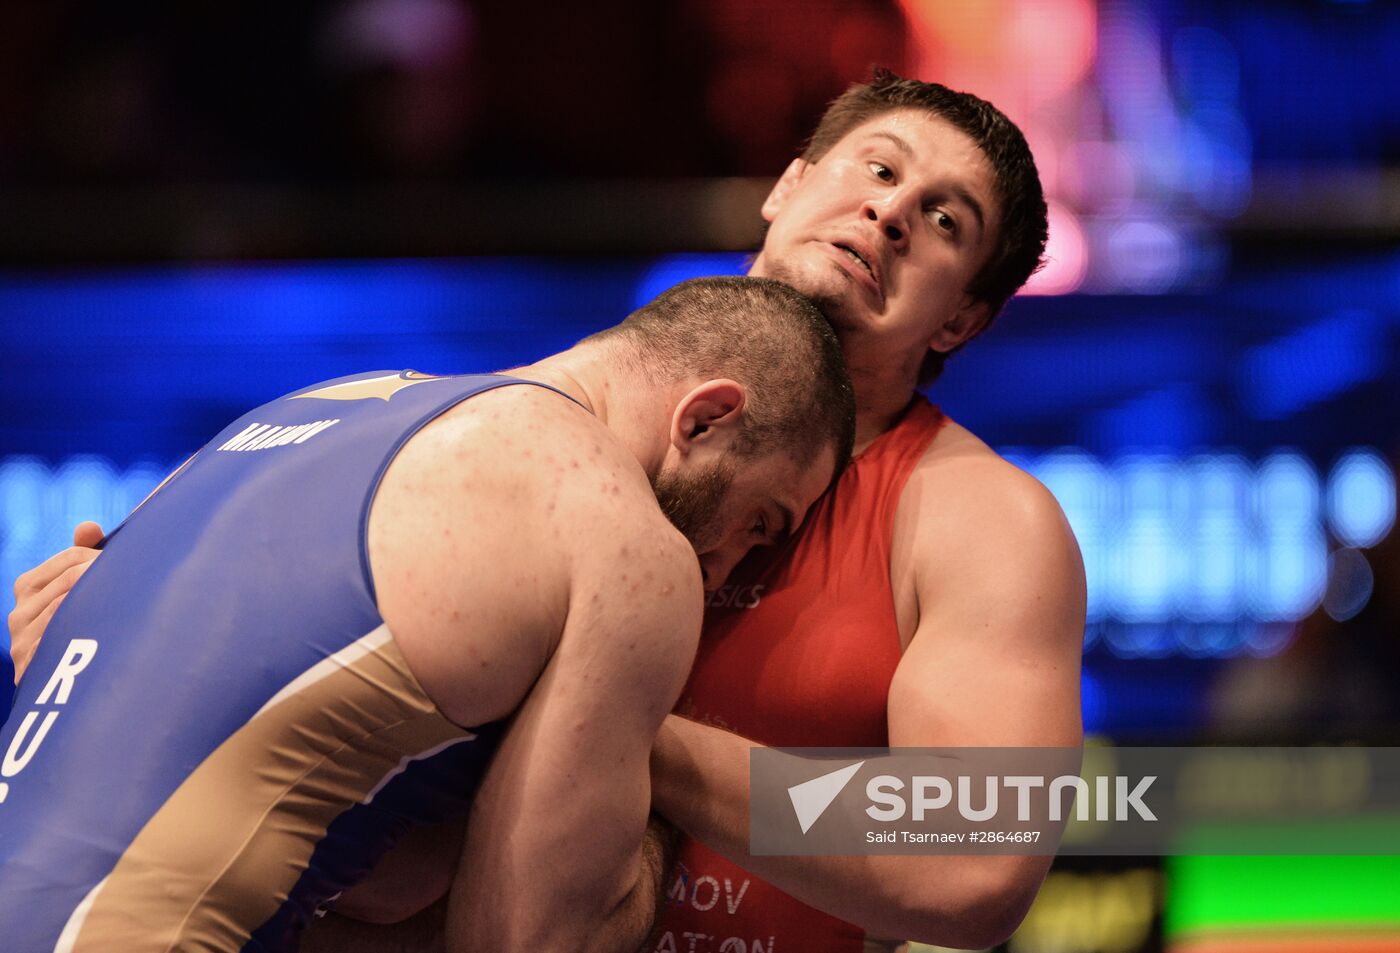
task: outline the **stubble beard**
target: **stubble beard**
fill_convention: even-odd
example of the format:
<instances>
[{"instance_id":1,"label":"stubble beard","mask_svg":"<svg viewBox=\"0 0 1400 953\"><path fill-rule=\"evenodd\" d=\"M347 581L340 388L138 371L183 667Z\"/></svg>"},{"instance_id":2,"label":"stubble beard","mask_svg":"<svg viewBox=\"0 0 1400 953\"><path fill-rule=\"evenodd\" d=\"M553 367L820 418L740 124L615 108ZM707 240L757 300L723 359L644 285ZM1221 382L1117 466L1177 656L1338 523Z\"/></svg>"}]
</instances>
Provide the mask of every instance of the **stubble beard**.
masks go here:
<instances>
[{"instance_id":1,"label":"stubble beard","mask_svg":"<svg viewBox=\"0 0 1400 953\"><path fill-rule=\"evenodd\" d=\"M697 552L702 552L715 543L722 531L719 518L721 508L734 478L735 470L733 462L727 457L694 474L686 476L673 472L660 472L650 481L659 506L666 517L690 542Z\"/></svg>"}]
</instances>

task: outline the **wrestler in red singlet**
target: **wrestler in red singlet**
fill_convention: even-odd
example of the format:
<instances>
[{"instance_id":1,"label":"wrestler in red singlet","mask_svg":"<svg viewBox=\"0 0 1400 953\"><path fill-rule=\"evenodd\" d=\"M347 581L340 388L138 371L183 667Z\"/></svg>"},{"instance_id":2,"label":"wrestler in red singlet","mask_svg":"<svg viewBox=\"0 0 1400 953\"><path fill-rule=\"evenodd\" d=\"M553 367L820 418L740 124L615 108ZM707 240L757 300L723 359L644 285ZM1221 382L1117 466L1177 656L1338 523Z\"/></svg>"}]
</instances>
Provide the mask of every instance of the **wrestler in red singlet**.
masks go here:
<instances>
[{"instance_id":1,"label":"wrestler in red singlet","mask_svg":"<svg viewBox=\"0 0 1400 953\"><path fill-rule=\"evenodd\" d=\"M812 508L800 532L782 549L757 553L734 570L728 585L712 594L699 654L677 711L770 746L887 746L886 703L901 653L890 574L893 519L905 483L946 418L923 398L917 396L899 422L855 458L835 487ZM681 848L668 904L661 913L650 950L662 953L860 953L865 932L798 901L689 838Z\"/></svg>"}]
</instances>

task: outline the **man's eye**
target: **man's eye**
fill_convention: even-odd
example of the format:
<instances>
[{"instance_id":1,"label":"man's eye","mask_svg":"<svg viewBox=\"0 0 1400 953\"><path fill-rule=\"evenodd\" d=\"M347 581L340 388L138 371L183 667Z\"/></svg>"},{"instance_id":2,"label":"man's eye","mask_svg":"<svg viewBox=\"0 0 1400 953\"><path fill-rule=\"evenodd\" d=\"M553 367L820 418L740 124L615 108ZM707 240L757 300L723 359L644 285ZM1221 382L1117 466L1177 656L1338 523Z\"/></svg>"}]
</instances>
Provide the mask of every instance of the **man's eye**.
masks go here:
<instances>
[{"instance_id":1,"label":"man's eye","mask_svg":"<svg viewBox=\"0 0 1400 953\"><path fill-rule=\"evenodd\" d=\"M946 212L935 210L933 216L935 223L939 228L951 233L956 233L956 221L949 215Z\"/></svg>"},{"instance_id":2,"label":"man's eye","mask_svg":"<svg viewBox=\"0 0 1400 953\"><path fill-rule=\"evenodd\" d=\"M752 531L755 535L766 538L767 532L766 519L762 517L759 517L753 526Z\"/></svg>"},{"instance_id":3,"label":"man's eye","mask_svg":"<svg viewBox=\"0 0 1400 953\"><path fill-rule=\"evenodd\" d=\"M869 166L874 175L884 181L892 181L894 177L893 171L881 163L873 162Z\"/></svg>"}]
</instances>

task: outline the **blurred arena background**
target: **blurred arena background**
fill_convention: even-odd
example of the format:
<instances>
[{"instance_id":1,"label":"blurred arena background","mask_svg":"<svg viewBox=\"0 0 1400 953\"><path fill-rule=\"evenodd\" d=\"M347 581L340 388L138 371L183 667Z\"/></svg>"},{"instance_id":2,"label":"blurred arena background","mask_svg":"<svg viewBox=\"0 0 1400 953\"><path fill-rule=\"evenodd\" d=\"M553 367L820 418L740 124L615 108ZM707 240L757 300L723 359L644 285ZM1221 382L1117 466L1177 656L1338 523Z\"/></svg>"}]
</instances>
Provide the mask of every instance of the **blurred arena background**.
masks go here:
<instances>
[{"instance_id":1,"label":"blurred arena background","mask_svg":"<svg viewBox=\"0 0 1400 953\"><path fill-rule=\"evenodd\" d=\"M381 367L445 373L499 369L573 342L687 276L739 272L758 237L758 203L832 97L876 63L991 98L1026 130L1051 198L1051 263L986 336L950 362L933 400L1049 485L1077 531L1090 581L1083 706L1089 732L1119 743L1393 743L1400 734L1400 543L1394 531L1400 423L1400 7L1375 0L947 0L610 0L574 5L484 0L328 0L207 5L11 0L0 9L0 568L7 612L13 577L61 547L81 518L113 526L178 462L243 409L311 381ZM1010 953L1400 950L1400 858L1075 859L1059 862ZM735 938L725 953L775 953L763 938Z\"/></svg>"}]
</instances>

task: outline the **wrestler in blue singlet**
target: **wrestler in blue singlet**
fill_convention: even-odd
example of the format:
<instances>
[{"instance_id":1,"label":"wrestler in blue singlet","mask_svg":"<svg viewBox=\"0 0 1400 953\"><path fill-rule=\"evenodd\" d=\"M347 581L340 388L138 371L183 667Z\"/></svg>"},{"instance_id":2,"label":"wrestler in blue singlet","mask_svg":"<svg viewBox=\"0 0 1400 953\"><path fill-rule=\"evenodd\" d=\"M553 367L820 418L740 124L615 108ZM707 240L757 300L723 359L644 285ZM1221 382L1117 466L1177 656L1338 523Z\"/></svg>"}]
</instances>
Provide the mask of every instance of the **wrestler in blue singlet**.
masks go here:
<instances>
[{"instance_id":1,"label":"wrestler in blue singlet","mask_svg":"<svg viewBox=\"0 0 1400 953\"><path fill-rule=\"evenodd\" d=\"M420 689L378 613L365 542L368 511L381 476L402 444L431 419L476 393L525 381L496 376L432 378L410 372L379 372L338 379L263 405L230 426L173 476L120 527L57 613L19 688L0 741L0 944L7 953L174 950L265 951L289 949L317 907L357 880L408 827L441 819L466 803L500 732L498 726L463 728L448 721Z\"/></svg>"}]
</instances>

